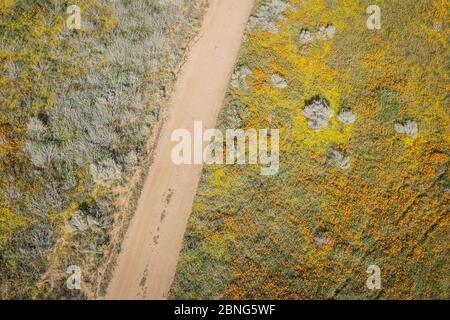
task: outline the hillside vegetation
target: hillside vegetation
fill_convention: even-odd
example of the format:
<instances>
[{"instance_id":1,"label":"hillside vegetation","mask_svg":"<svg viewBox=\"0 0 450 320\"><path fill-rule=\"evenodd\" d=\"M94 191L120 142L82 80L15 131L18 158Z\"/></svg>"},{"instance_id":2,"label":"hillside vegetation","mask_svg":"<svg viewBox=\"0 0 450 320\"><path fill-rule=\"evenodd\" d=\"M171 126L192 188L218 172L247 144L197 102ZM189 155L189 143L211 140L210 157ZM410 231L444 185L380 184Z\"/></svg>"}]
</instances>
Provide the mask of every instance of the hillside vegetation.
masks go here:
<instances>
[{"instance_id":1,"label":"hillside vegetation","mask_svg":"<svg viewBox=\"0 0 450 320\"><path fill-rule=\"evenodd\" d=\"M449 173L448 22L448 1L406 0L345 1L325 0L260 0L250 20L244 43L219 121L219 128L276 128L280 130L280 172L274 176L261 176L256 165L205 166L186 233L176 276L170 292L171 298L236 299L449 299ZM367 269L371 264L381 267L382 290L370 290L366 287ZM366 28L368 5L378 5L381 10L381 30Z\"/></svg>"},{"instance_id":2,"label":"hillside vegetation","mask_svg":"<svg viewBox=\"0 0 450 320\"><path fill-rule=\"evenodd\" d=\"M101 279L107 277L127 221L127 214L133 210L132 203L124 209L118 200L118 190L134 191L134 198L138 193L139 171L148 156L147 139L160 118L160 112L174 79L174 72L201 14L200 1L180 0L122 0L118 1L78 0L69 1L59 0L2 0L0 4L0 298L36 298L93 297L101 293ZM82 291L66 289L66 268L72 265L80 266L83 277ZM78 5L81 10L81 30L69 30L66 25L68 5Z\"/></svg>"}]
</instances>

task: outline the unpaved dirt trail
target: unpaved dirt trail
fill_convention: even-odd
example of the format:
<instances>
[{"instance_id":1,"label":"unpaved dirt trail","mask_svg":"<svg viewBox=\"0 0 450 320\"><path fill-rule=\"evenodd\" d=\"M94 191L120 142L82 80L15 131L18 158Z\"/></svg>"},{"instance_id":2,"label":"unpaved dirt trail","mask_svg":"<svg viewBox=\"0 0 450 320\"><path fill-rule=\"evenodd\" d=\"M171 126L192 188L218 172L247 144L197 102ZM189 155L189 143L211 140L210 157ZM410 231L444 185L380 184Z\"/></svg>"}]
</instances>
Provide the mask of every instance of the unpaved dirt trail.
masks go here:
<instances>
[{"instance_id":1,"label":"unpaved dirt trail","mask_svg":"<svg viewBox=\"0 0 450 320\"><path fill-rule=\"evenodd\" d=\"M198 40L189 51L186 62L182 68L169 103L167 118L162 130L154 155L154 159L145 183L136 212L127 231L112 279L107 290L106 299L165 299L174 276L187 221L191 211L194 197L202 169L202 165L175 165L171 160L171 150L176 143L171 141L171 134L175 129L184 128L192 132L195 120L203 121L204 129L213 128L225 95L229 79L241 44L245 26L253 6L253 0L211 0L205 16Z\"/></svg>"}]
</instances>

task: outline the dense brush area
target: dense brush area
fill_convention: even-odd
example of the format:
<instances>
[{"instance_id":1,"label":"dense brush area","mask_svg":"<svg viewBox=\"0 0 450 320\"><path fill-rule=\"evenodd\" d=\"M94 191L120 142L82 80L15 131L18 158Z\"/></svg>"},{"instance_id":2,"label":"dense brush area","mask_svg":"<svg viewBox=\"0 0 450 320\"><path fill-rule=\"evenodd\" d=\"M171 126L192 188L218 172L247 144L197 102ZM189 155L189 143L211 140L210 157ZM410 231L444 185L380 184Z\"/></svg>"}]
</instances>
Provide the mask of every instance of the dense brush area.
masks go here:
<instances>
[{"instance_id":1,"label":"dense brush area","mask_svg":"<svg viewBox=\"0 0 450 320\"><path fill-rule=\"evenodd\" d=\"M250 20L244 43L219 121L220 128L276 128L280 130L280 172L272 177L261 176L256 165L210 166L205 167L189 222L175 280L171 289L171 298L238 299L413 299L450 298L449 257L449 184L448 13L448 1L408 0L345 1L325 0L260 0ZM382 281L381 290L369 290L366 286L368 265L380 266ZM369 4L381 7L381 30L370 30L366 26Z\"/></svg>"},{"instance_id":2,"label":"dense brush area","mask_svg":"<svg viewBox=\"0 0 450 320\"><path fill-rule=\"evenodd\" d=\"M107 277L106 262L112 259L112 231L117 222L119 207L115 190L126 188L148 155L147 140L160 117L161 108L174 79L174 71L201 15L200 1L182 0L123 0L111 1L89 0L2 0L0 4L0 298L91 297L101 294L101 279ZM78 265L83 273L83 287L81 291L68 291L65 286L66 268L71 265ZM69 30L66 25L68 5L78 5L81 9L82 30Z\"/></svg>"}]
</instances>

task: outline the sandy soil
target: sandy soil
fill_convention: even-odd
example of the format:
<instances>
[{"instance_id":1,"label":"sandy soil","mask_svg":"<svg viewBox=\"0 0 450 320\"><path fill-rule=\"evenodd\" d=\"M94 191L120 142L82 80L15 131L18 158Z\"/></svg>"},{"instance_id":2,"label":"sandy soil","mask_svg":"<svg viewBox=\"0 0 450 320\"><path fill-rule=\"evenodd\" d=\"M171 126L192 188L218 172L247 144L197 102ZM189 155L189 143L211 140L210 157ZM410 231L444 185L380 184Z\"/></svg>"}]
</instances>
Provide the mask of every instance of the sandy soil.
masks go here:
<instances>
[{"instance_id":1,"label":"sandy soil","mask_svg":"<svg viewBox=\"0 0 450 320\"><path fill-rule=\"evenodd\" d=\"M153 164L149 171L135 215L132 220L123 243L121 252L107 292L106 299L165 299L173 279L185 230L203 165L175 165L171 160L171 150L176 143L171 141L171 134L175 129L184 128L193 130L194 120L203 121L204 129L213 128L225 94L230 76L242 41L243 32L249 15L253 6L253 0L210 0L210 6L206 13L199 39L189 51L186 62L180 72L169 105L167 118L155 151Z\"/></svg>"}]
</instances>

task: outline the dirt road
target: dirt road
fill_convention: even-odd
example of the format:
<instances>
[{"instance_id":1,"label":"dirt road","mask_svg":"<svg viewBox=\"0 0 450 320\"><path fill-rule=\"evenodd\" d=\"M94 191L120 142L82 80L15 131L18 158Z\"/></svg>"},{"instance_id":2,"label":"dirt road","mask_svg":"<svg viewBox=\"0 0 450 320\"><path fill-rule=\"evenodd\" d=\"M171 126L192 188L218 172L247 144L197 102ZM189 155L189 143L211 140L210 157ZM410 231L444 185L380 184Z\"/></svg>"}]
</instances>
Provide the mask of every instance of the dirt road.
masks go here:
<instances>
[{"instance_id":1,"label":"dirt road","mask_svg":"<svg viewBox=\"0 0 450 320\"><path fill-rule=\"evenodd\" d=\"M165 299L173 279L185 229L202 169L202 165L175 165L171 160L171 150L176 143L171 141L171 133L176 129L182 128L193 130L194 120L201 120L205 129L214 127L218 113L225 95L228 83L241 43L244 29L253 5L254 0L210 0L210 6L206 13L199 39L190 50L185 63L176 82L174 91L169 103L167 118L155 151L153 164L146 180L136 212L125 237L115 270L107 292L106 299Z\"/></svg>"}]
</instances>

